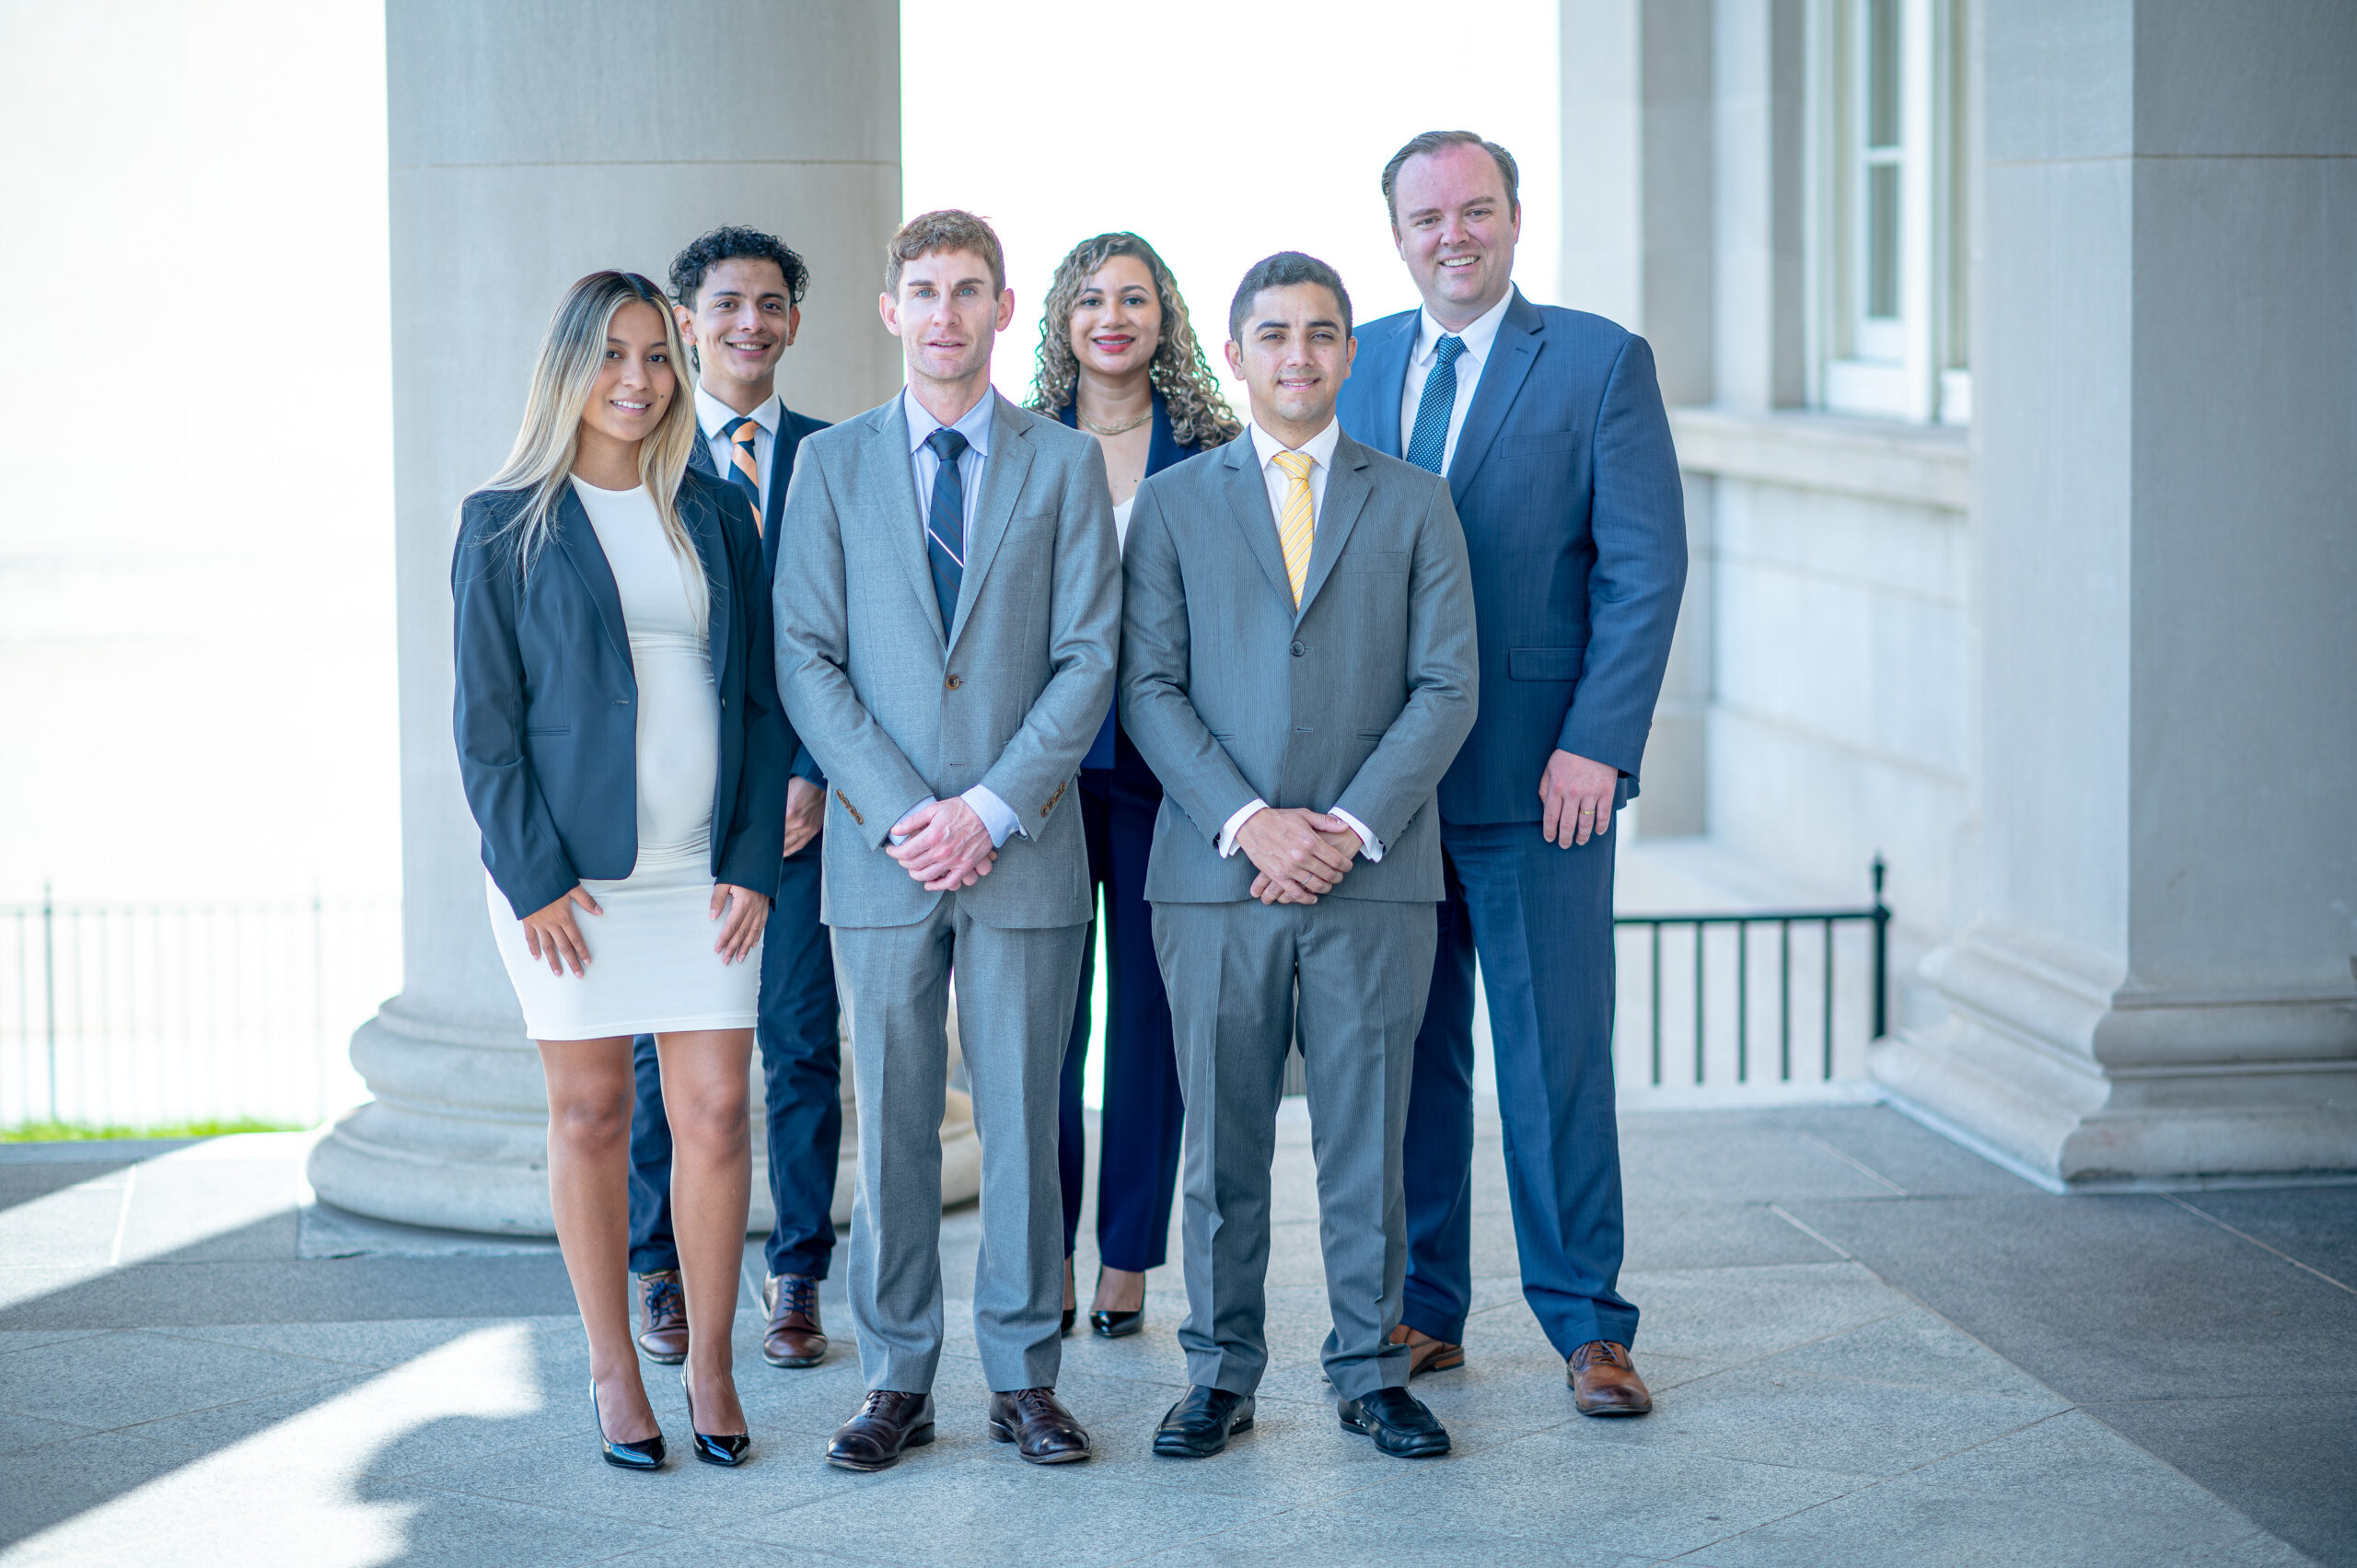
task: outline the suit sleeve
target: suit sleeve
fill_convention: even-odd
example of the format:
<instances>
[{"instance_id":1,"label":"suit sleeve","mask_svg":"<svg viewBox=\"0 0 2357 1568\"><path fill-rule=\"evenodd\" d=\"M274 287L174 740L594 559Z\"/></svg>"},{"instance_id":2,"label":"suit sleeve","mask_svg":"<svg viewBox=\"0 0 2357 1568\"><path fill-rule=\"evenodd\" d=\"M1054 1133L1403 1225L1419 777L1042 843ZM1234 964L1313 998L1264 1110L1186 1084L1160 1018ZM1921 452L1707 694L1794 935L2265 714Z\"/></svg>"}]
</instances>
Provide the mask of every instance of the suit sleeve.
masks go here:
<instances>
[{"instance_id":1,"label":"suit sleeve","mask_svg":"<svg viewBox=\"0 0 2357 1568\"><path fill-rule=\"evenodd\" d=\"M1478 699L1478 660L1474 600L1465 538L1446 482L1434 481L1426 515L1418 530L1408 603L1407 656L1409 699L1331 809L1347 813L1370 827L1383 845L1396 842L1417 810L1429 802L1476 720Z\"/></svg>"},{"instance_id":2,"label":"suit sleeve","mask_svg":"<svg viewBox=\"0 0 2357 1568\"><path fill-rule=\"evenodd\" d=\"M1591 530L1597 555L1589 577L1590 638L1579 682L1558 737L1559 749L1638 774L1679 613L1688 563L1682 483L1649 346L1635 335L1625 343L1608 380L1593 438Z\"/></svg>"},{"instance_id":3,"label":"suit sleeve","mask_svg":"<svg viewBox=\"0 0 2357 1568\"><path fill-rule=\"evenodd\" d=\"M1132 515L1126 552L1120 677L1122 727L1168 794L1216 851L1227 820L1258 795L1197 713L1190 696L1190 630L1183 572L1155 483L1150 479L1141 485Z\"/></svg>"},{"instance_id":4,"label":"suit sleeve","mask_svg":"<svg viewBox=\"0 0 2357 1568\"><path fill-rule=\"evenodd\" d=\"M853 831L872 849L882 847L893 821L933 792L893 740L865 707L849 675L848 594L840 517L819 451L806 447L798 457L779 526L781 536L772 595L777 683L788 719L825 776L836 805L846 807L842 821L830 830Z\"/></svg>"},{"instance_id":5,"label":"suit sleeve","mask_svg":"<svg viewBox=\"0 0 2357 1568\"><path fill-rule=\"evenodd\" d=\"M787 769L799 748L777 691L772 609L765 592L760 537L748 502L724 486L715 486L732 580L727 587L741 615L746 677L741 699L743 740L735 808L723 843L717 880L774 898L782 860Z\"/></svg>"},{"instance_id":6,"label":"suit sleeve","mask_svg":"<svg viewBox=\"0 0 2357 1568\"><path fill-rule=\"evenodd\" d=\"M462 785L482 834L483 862L518 919L558 900L580 883L523 749L527 685L517 628L517 601L520 587L513 552L491 540L501 521L493 507L478 497L465 503L452 564L455 694L454 726Z\"/></svg>"},{"instance_id":7,"label":"suit sleeve","mask_svg":"<svg viewBox=\"0 0 2357 1568\"><path fill-rule=\"evenodd\" d=\"M1028 823L1038 820L1074 777L1113 701L1121 600L1120 559L1101 450L1094 440L1084 440L1075 471L1069 475L1059 507L1049 629L1050 678L1000 755L979 782Z\"/></svg>"}]
</instances>

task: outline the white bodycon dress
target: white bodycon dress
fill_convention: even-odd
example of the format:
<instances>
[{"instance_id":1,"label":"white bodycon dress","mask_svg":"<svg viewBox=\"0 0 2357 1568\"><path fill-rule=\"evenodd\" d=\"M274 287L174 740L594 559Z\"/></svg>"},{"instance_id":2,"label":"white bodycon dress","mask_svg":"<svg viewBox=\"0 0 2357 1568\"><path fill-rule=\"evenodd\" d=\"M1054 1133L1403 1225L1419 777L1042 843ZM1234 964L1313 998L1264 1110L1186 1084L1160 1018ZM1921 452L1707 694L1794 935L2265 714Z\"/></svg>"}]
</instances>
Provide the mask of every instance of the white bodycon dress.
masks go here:
<instances>
[{"instance_id":1,"label":"white bodycon dress","mask_svg":"<svg viewBox=\"0 0 2357 1568\"><path fill-rule=\"evenodd\" d=\"M554 973L528 951L525 930L494 884L488 893L493 932L533 1040L586 1040L654 1032L754 1028L758 1005L760 950L744 963L727 963L714 950L723 923L711 918L711 837L718 764L719 709L708 647L708 591L700 569L688 570L671 547L645 489L608 492L573 480L616 582L636 684L637 858L627 879L582 883L604 912L573 912L591 958L585 977Z\"/></svg>"}]
</instances>

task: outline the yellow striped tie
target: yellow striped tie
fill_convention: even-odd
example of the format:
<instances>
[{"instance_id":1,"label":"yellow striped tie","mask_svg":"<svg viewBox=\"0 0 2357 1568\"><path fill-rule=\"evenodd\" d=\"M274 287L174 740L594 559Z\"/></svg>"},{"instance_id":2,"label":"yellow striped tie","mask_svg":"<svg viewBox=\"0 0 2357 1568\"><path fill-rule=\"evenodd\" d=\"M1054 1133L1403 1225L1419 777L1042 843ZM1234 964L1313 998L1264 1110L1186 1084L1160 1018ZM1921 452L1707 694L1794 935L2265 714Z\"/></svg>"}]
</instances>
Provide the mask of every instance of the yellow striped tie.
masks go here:
<instances>
[{"instance_id":1,"label":"yellow striped tie","mask_svg":"<svg viewBox=\"0 0 2357 1568\"><path fill-rule=\"evenodd\" d=\"M1309 475L1315 459L1304 452L1280 451L1272 459L1291 478L1279 523L1280 540L1294 601L1297 609L1304 591L1314 536L1314 516Z\"/></svg>"}]
</instances>

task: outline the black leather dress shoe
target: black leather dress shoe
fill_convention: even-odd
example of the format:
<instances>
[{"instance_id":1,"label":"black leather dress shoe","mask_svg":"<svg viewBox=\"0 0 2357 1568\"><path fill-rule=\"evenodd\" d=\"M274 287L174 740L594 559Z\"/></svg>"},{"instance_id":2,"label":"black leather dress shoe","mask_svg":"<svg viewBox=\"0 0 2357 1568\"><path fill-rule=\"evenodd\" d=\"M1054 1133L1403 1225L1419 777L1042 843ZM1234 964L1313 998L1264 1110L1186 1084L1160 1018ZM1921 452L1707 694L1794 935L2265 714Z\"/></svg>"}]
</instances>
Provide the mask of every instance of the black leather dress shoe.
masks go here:
<instances>
[{"instance_id":1,"label":"black leather dress shoe","mask_svg":"<svg viewBox=\"0 0 2357 1568\"><path fill-rule=\"evenodd\" d=\"M828 1462L839 1468L863 1471L885 1470L898 1462L906 1449L931 1444L935 1436L935 1407L931 1395L891 1390L870 1390L857 1414L835 1430L827 1452Z\"/></svg>"},{"instance_id":2,"label":"black leather dress shoe","mask_svg":"<svg viewBox=\"0 0 2357 1568\"><path fill-rule=\"evenodd\" d=\"M693 1413L691 1394L689 1389L687 1371L682 1367L681 1385L691 1432L693 1454L701 1461L723 1467L733 1468L742 1463L749 1451L749 1434L713 1434L697 1430Z\"/></svg>"},{"instance_id":3,"label":"black leather dress shoe","mask_svg":"<svg viewBox=\"0 0 2357 1568\"><path fill-rule=\"evenodd\" d=\"M1358 1400L1345 1400L1337 1407L1342 1429L1369 1435L1381 1451L1405 1459L1440 1457L1449 1452L1450 1441L1446 1432L1431 1411L1403 1388L1381 1388Z\"/></svg>"},{"instance_id":4,"label":"black leather dress shoe","mask_svg":"<svg viewBox=\"0 0 2357 1568\"><path fill-rule=\"evenodd\" d=\"M1017 1444L1019 1456L1025 1462L1045 1465L1084 1461L1090 1458L1091 1445L1087 1433L1048 1387L1008 1392L993 1392L990 1402L989 1431L994 1441Z\"/></svg>"},{"instance_id":5,"label":"black leather dress shoe","mask_svg":"<svg viewBox=\"0 0 2357 1568\"><path fill-rule=\"evenodd\" d=\"M1095 1310L1090 1313L1090 1322L1094 1332L1102 1338L1116 1339L1135 1334L1143 1330L1144 1312L1141 1309L1132 1311Z\"/></svg>"},{"instance_id":6,"label":"black leather dress shoe","mask_svg":"<svg viewBox=\"0 0 2357 1568\"><path fill-rule=\"evenodd\" d=\"M606 1435L598 1411L597 1385L593 1376L590 1386L593 1417L600 1440L602 1455L606 1462L618 1468L640 1471L655 1471L662 1467L666 1455L665 1444L659 1431L651 1438L644 1441L618 1443Z\"/></svg>"},{"instance_id":7,"label":"black leather dress shoe","mask_svg":"<svg viewBox=\"0 0 2357 1568\"><path fill-rule=\"evenodd\" d=\"M1158 1456L1189 1458L1207 1458L1222 1452L1231 1435L1251 1430L1256 1407L1252 1396L1196 1385L1168 1411L1156 1430L1152 1451Z\"/></svg>"}]
</instances>

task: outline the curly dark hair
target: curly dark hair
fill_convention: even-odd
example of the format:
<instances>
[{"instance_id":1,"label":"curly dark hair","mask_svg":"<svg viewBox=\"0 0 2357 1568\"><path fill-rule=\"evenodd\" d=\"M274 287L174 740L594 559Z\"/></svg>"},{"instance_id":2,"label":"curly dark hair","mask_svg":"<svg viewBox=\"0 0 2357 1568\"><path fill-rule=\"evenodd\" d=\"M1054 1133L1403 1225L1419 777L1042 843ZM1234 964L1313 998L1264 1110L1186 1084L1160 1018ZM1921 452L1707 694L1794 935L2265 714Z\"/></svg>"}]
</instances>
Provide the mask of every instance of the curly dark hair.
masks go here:
<instances>
[{"instance_id":1,"label":"curly dark hair","mask_svg":"<svg viewBox=\"0 0 2357 1568\"><path fill-rule=\"evenodd\" d=\"M1072 313L1088 278L1117 255L1140 260L1154 280L1162 320L1161 336L1148 366L1151 385L1164 396L1176 439L1183 446L1212 447L1234 439L1243 429L1223 397L1192 326L1185 302L1167 264L1148 243L1132 232L1101 234L1081 242L1059 264L1046 296L1030 409L1053 416L1073 401L1079 366L1069 340Z\"/></svg>"},{"instance_id":2,"label":"curly dark hair","mask_svg":"<svg viewBox=\"0 0 2357 1568\"><path fill-rule=\"evenodd\" d=\"M808 287L808 269L800 256L773 236L747 226L724 226L711 230L684 247L673 261L668 276L675 302L693 310L699 292L710 269L722 261L734 259L767 260L778 264L786 284L791 304L798 308Z\"/></svg>"}]
</instances>

